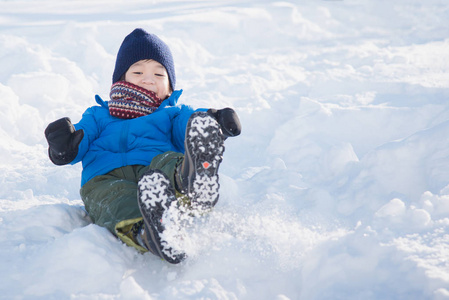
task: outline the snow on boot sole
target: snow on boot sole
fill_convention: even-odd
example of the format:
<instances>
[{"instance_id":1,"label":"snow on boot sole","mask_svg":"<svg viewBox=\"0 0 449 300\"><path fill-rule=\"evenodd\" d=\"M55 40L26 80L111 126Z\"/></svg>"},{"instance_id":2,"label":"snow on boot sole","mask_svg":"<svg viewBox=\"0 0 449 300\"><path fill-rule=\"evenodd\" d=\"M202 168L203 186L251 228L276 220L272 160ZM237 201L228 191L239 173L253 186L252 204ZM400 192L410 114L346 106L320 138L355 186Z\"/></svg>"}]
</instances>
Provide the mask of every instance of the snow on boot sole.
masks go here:
<instances>
[{"instance_id":1,"label":"snow on boot sole","mask_svg":"<svg viewBox=\"0 0 449 300\"><path fill-rule=\"evenodd\" d=\"M224 151L224 137L222 134L220 126L214 118L206 112L195 112L189 120L186 131L185 146L186 152L185 159L189 160L190 172L188 179L187 195L191 200L194 207L205 209L211 208L217 203L219 196L219 182L218 169L221 162Z\"/></svg>"},{"instance_id":2,"label":"snow on boot sole","mask_svg":"<svg viewBox=\"0 0 449 300\"><path fill-rule=\"evenodd\" d=\"M174 264L181 262L185 258L185 254L178 251L174 251L161 236L166 227L161 223L165 213L174 202L176 202L175 192L171 185L169 180L165 174L158 170L148 170L141 178L138 183L139 193L138 201L140 210L144 220L146 236L148 240L151 240L149 247L154 246L155 249L150 249L150 251L169 262Z\"/></svg>"}]
</instances>

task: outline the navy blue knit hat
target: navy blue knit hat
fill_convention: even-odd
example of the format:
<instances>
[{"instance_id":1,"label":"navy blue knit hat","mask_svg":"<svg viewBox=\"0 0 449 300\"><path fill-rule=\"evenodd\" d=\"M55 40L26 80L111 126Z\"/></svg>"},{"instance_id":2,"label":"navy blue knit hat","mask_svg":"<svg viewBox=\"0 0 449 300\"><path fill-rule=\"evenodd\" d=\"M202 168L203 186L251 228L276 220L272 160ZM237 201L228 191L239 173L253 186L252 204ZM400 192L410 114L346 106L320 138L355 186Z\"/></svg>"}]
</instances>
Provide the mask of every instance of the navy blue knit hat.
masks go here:
<instances>
[{"instance_id":1,"label":"navy blue knit hat","mask_svg":"<svg viewBox=\"0 0 449 300\"><path fill-rule=\"evenodd\" d=\"M156 61L163 65L167 71L171 87L174 92L175 89L176 79L173 59L172 54L168 46L159 38L155 34L150 34L140 28L137 28L126 37L122 43L117 55L116 63L113 75L113 84L118 81L124 75L131 65L141 60L151 59Z\"/></svg>"}]
</instances>

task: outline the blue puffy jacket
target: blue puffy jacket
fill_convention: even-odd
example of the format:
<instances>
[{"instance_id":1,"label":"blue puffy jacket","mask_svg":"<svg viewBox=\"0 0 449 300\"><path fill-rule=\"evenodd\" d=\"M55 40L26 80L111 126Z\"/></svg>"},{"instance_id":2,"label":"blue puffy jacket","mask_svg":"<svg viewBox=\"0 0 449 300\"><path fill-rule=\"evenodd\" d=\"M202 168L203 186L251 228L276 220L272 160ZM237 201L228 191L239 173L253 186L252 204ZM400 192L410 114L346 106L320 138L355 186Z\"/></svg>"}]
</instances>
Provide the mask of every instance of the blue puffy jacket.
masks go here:
<instances>
[{"instance_id":1,"label":"blue puffy jacket","mask_svg":"<svg viewBox=\"0 0 449 300\"><path fill-rule=\"evenodd\" d=\"M159 108L151 114L133 119L120 119L110 115L107 102L96 96L96 100L99 105L88 108L83 115L79 123L74 124L76 130L83 129L85 135L79 146L78 156L70 163L73 164L82 161L83 168L81 182L81 186L94 177L99 175L103 175L117 168L129 165L149 165L154 157L167 151L172 151L184 153L184 139L187 122L194 110L187 105L175 106L182 91L174 91L169 98L163 101Z\"/></svg>"}]
</instances>

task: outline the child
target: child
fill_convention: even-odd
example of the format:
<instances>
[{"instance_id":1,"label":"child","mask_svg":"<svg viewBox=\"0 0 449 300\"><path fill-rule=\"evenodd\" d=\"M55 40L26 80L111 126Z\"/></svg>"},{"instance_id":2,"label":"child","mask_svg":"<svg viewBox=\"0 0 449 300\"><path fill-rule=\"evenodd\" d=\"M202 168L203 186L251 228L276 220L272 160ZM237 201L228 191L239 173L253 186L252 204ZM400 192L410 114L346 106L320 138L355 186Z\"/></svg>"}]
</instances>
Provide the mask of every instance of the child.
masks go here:
<instances>
[{"instance_id":1,"label":"child","mask_svg":"<svg viewBox=\"0 0 449 300\"><path fill-rule=\"evenodd\" d=\"M88 108L79 123L72 125L70 118L62 118L48 125L45 135L49 145L49 159L56 165L74 164L82 160L83 167L80 193L86 209L94 223L105 227L124 242L143 252L149 251L171 263L178 263L185 259L185 252L173 249L164 237L166 212L170 208L184 205L187 196L191 210L211 209L218 201L218 171L224 149L223 142L228 137L240 135L241 124L234 110L228 108L219 110L211 109L199 109L195 111L187 105L175 106L183 90L175 90L176 79L172 54L167 45L156 36L137 28L124 39L117 56L109 102L103 101L97 94L96 101L99 105Z\"/></svg>"}]
</instances>

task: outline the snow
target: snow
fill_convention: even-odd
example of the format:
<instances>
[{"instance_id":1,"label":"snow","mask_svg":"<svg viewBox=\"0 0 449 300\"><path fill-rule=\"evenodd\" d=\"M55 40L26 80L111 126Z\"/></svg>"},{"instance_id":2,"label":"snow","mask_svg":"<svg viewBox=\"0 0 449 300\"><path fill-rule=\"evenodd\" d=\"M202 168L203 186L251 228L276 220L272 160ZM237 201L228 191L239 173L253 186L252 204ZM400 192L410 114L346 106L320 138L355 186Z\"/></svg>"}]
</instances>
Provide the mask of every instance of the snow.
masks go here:
<instances>
[{"instance_id":1,"label":"snow","mask_svg":"<svg viewBox=\"0 0 449 300\"><path fill-rule=\"evenodd\" d=\"M445 0L312 1L236 0L197 1L45 0L0 0L0 279L0 299L410 299L449 299L449 35L449 3ZM94 94L108 98L116 52L123 38L136 27L142 27L166 40L174 53L179 87L185 90L181 101L195 107L236 108L244 129L240 137L228 139L220 171L221 197L213 213L198 218L187 231L186 249L189 259L173 267L150 254L141 255L114 238L107 230L90 223L79 195L81 165L58 167L49 162L43 131L48 123L66 115L76 122L87 107L95 105Z\"/></svg>"}]
</instances>

